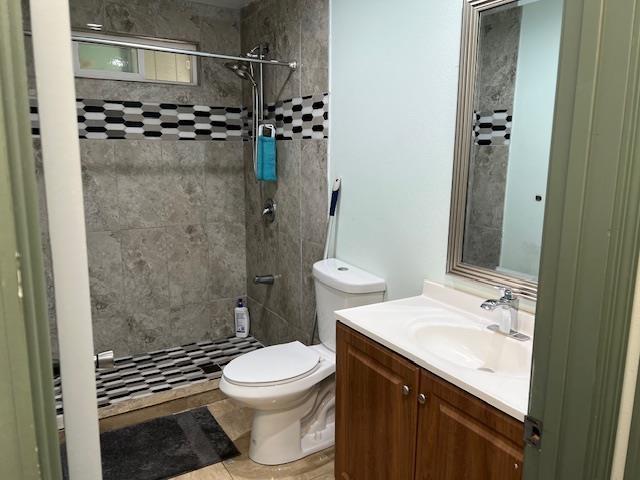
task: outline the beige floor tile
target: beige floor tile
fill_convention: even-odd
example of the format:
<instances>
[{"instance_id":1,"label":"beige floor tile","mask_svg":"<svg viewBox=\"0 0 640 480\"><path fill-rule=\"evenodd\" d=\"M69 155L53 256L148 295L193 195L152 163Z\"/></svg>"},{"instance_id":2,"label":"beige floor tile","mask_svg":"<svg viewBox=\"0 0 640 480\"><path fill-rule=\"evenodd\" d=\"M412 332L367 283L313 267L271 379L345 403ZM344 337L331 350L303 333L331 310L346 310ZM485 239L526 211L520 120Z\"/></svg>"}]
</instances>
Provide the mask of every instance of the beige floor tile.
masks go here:
<instances>
[{"instance_id":1,"label":"beige floor tile","mask_svg":"<svg viewBox=\"0 0 640 480\"><path fill-rule=\"evenodd\" d=\"M334 472L332 466L331 471L331 472L324 474L321 475L317 477L313 477L313 478L309 480L335 480Z\"/></svg>"},{"instance_id":2,"label":"beige floor tile","mask_svg":"<svg viewBox=\"0 0 640 480\"><path fill-rule=\"evenodd\" d=\"M305 480L333 478L334 453L333 448L322 451L297 461L277 466L264 466L251 461L248 456L250 433L245 434L234 442L242 454L232 459L226 460L224 464L234 480Z\"/></svg>"},{"instance_id":3,"label":"beige floor tile","mask_svg":"<svg viewBox=\"0 0 640 480\"><path fill-rule=\"evenodd\" d=\"M204 468L175 477L171 480L231 480L233 479L221 462Z\"/></svg>"},{"instance_id":4,"label":"beige floor tile","mask_svg":"<svg viewBox=\"0 0 640 480\"><path fill-rule=\"evenodd\" d=\"M209 410L219 424L232 441L234 441L251 431L253 415L251 409L242 406L230 399L226 399L213 403L208 406Z\"/></svg>"},{"instance_id":5,"label":"beige floor tile","mask_svg":"<svg viewBox=\"0 0 640 480\"><path fill-rule=\"evenodd\" d=\"M237 457L227 460L223 463L230 477L221 476L220 479L248 480L334 480L334 453L333 448L322 451L298 461L283 465L275 466L266 466L255 463L248 458L251 425L253 416L253 412L230 399L225 399L208 405L210 411L225 432L236 445L241 454ZM182 480L201 480L200 477L178 477ZM202 480L209 480L209 477L203 477Z\"/></svg>"},{"instance_id":6,"label":"beige floor tile","mask_svg":"<svg viewBox=\"0 0 640 480\"><path fill-rule=\"evenodd\" d=\"M309 480L334 480L334 453L332 448L331 450L331 461L325 463L322 467L318 468L310 473Z\"/></svg>"}]
</instances>

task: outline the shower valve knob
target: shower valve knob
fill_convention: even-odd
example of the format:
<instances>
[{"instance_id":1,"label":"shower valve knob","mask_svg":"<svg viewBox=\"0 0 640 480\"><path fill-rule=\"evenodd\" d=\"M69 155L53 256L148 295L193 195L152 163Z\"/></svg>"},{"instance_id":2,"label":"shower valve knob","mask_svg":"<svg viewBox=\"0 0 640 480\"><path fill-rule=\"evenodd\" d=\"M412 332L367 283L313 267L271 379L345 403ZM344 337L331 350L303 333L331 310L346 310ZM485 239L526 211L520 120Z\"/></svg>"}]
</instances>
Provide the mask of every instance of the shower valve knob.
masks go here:
<instances>
[{"instance_id":1,"label":"shower valve knob","mask_svg":"<svg viewBox=\"0 0 640 480\"><path fill-rule=\"evenodd\" d=\"M263 208L262 215L265 219L271 223L275 222L276 212L276 203L272 199L268 199L265 203Z\"/></svg>"}]
</instances>

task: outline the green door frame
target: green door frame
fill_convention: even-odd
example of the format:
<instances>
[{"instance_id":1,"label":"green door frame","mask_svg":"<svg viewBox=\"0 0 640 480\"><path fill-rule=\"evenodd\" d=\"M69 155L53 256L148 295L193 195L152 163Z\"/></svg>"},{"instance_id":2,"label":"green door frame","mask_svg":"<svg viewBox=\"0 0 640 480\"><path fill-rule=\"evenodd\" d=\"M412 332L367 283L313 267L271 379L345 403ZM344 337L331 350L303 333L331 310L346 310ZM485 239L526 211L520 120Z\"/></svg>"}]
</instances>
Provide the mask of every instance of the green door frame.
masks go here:
<instances>
[{"instance_id":1,"label":"green door frame","mask_svg":"<svg viewBox=\"0 0 640 480\"><path fill-rule=\"evenodd\" d=\"M0 357L2 361L0 371L0 450L3 478L20 479L60 479L61 473L52 376L49 327L48 323L38 210L38 200L33 159L27 89L27 80L20 0L3 0L0 4L0 217L2 224L0 228Z\"/></svg>"},{"instance_id":2,"label":"green door frame","mask_svg":"<svg viewBox=\"0 0 640 480\"><path fill-rule=\"evenodd\" d=\"M624 478L633 479L640 478L640 371L636 384L635 397L627 452Z\"/></svg>"},{"instance_id":3,"label":"green door frame","mask_svg":"<svg viewBox=\"0 0 640 480\"><path fill-rule=\"evenodd\" d=\"M556 108L554 123L534 345L533 370L529 413L544 422L541 450L527 446L525 454L525 479L609 479L614 447L640 240L640 60L640 0L565 0L565 5Z\"/></svg>"},{"instance_id":4,"label":"green door frame","mask_svg":"<svg viewBox=\"0 0 640 480\"><path fill-rule=\"evenodd\" d=\"M630 428L626 457L624 478L633 479L640 478L640 371L636 382L635 397Z\"/></svg>"}]
</instances>

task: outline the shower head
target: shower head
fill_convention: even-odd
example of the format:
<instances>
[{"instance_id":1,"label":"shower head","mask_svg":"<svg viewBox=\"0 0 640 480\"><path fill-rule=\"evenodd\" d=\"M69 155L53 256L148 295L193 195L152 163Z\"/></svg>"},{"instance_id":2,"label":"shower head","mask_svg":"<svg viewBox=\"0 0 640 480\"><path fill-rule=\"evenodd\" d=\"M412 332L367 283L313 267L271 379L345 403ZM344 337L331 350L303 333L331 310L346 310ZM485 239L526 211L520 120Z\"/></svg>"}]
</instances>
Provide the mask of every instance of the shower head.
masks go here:
<instances>
[{"instance_id":1,"label":"shower head","mask_svg":"<svg viewBox=\"0 0 640 480\"><path fill-rule=\"evenodd\" d=\"M257 88L257 85L250 69L247 63L233 63L229 62L224 64L226 68L227 68L233 72L239 77L244 80L247 80L251 82L253 86Z\"/></svg>"}]
</instances>

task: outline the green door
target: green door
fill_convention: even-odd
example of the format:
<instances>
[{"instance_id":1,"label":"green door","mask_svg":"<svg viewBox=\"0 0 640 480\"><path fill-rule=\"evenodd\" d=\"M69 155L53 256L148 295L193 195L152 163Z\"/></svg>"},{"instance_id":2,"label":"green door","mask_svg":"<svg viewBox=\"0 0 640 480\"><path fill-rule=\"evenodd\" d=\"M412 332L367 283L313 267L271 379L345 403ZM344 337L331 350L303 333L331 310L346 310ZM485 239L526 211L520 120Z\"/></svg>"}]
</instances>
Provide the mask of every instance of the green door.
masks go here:
<instances>
[{"instance_id":1,"label":"green door","mask_svg":"<svg viewBox=\"0 0 640 480\"><path fill-rule=\"evenodd\" d=\"M38 217L38 208L31 140L21 13L19 0L3 0L0 4L0 466L2 478L13 479L60 479L60 462L54 405L48 325Z\"/></svg>"},{"instance_id":2,"label":"green door","mask_svg":"<svg viewBox=\"0 0 640 480\"><path fill-rule=\"evenodd\" d=\"M526 447L525 478L529 480L608 479L611 468L639 247L640 217L640 86L639 82L640 20L638 16L640 2L636 0L565 0L565 6L557 98L544 229L542 261L535 331L530 415L544 422L541 448Z\"/></svg>"}]
</instances>

